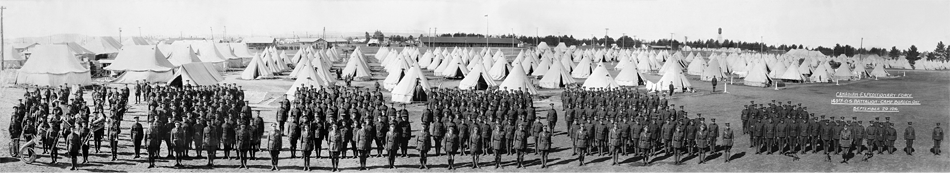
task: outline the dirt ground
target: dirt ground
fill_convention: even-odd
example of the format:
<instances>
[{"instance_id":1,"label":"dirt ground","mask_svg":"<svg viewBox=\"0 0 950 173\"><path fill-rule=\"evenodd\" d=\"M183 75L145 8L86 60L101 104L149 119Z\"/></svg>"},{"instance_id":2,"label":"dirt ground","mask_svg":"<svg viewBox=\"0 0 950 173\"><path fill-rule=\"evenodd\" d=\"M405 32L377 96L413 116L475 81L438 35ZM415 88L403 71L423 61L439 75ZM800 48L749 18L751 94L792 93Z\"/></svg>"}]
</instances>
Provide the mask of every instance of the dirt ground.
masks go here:
<instances>
[{"instance_id":1,"label":"dirt ground","mask_svg":"<svg viewBox=\"0 0 950 173\"><path fill-rule=\"evenodd\" d=\"M480 163L485 168L469 169L472 159L468 156L457 156L456 161L457 171L472 172L540 172L545 171L568 172L673 172L761 172L770 171L821 172L842 171L873 172L925 172L950 170L950 159L944 155L936 156L927 151L933 144L931 132L937 122L942 122L942 128L947 131L950 115L950 71L906 71L905 77L874 79L825 84L793 84L781 89L728 85L729 94L721 91L711 92L711 85L707 82L699 81L697 76L688 76L691 83L698 91L694 93L681 93L674 96L670 103L684 106L691 117L700 112L707 118L716 118L720 124L731 123L736 134L732 163L724 163L721 154L710 155L711 162L697 165L698 159L693 156L686 157L686 165L672 165L673 157L661 156L650 165L642 165L639 157L621 156L622 164L613 166L608 156L590 156L585 160L591 164L579 167L576 158L571 156L570 141L565 132L566 128L562 122L555 127L554 151L550 156L549 167L541 170L539 156L528 154L525 159L530 167L521 169L515 168L513 155L503 157L505 166L502 170L489 167L491 157L483 156ZM876 155L867 162L854 160L847 164L840 164L841 156L833 156L834 162L826 162L823 155L817 154L800 155L801 161L781 155L756 155L749 147L748 135L739 134L740 114L743 105L753 101L764 103L774 99L778 101L791 101L808 107L808 111L819 115L856 117L860 120L867 121L876 117L891 117L899 134L896 144L897 149L904 148L903 133L907 121L913 121L917 132L914 155L910 156L899 151L892 154ZM185 160L186 168L175 168L172 159L162 159L156 164L160 167L148 169L144 158L133 159L133 152L128 131L132 123L130 118L122 123L124 135L120 135L119 161L110 161L109 147L104 144L101 152L91 156L88 163L81 166L80 171L103 172L250 172L269 171L269 158L261 158L247 162L252 169L237 169L238 161L217 159L215 168L204 167L205 159ZM900 113L868 113L852 112L852 106L830 104L836 92L908 93L913 95L913 99L922 102L917 106L898 106ZM235 83L258 96L252 105L255 109L262 110L261 114L268 123L274 122L276 102L294 81L286 78L263 80L238 80L239 70L225 73L226 83ZM68 170L68 159L60 156L60 163L51 164L48 155L42 155L34 164L26 164L10 156L7 145L3 145L0 154L0 172L47 172ZM429 161L432 169L426 170L417 169L419 163L416 150L410 149L411 158L397 158L398 169L385 169L386 158L370 158L368 164L373 172L448 172L446 156L430 156ZM0 144L7 144L10 140L7 130L13 105L24 94L24 89L5 84L0 90L0 114L8 115L0 118ZM541 89L534 102L540 117L544 117L551 110L547 103L554 103L559 115L564 115L560 107L560 90ZM290 159L290 152L281 152L280 168L284 171L301 171L302 159ZM386 75L374 60L370 60L374 73L373 81L354 81L355 86L372 87L374 82L381 82ZM415 131L421 127L418 121L423 108L422 103L408 104ZM459 80L444 80L427 72L431 86L456 87ZM358 160L350 158L341 160L341 168L345 171L357 171ZM316 170L327 171L330 163L328 159L318 159L311 162ZM132 116L144 116L146 108L144 104L135 104L128 114ZM517 53L517 49L505 49L505 54L512 60ZM645 74L647 79L655 81L660 77L654 74ZM363 49L369 59L376 49ZM889 70L891 74L902 76L905 71ZM950 150L945 140L941 146L944 151ZM610 68L611 73L616 76L617 70ZM264 152L259 152L258 157L266 156ZM344 63L336 63L336 67L342 67ZM390 93L384 91L387 101ZM328 156L326 150L320 155ZM414 139L410 147L415 145Z\"/></svg>"}]
</instances>

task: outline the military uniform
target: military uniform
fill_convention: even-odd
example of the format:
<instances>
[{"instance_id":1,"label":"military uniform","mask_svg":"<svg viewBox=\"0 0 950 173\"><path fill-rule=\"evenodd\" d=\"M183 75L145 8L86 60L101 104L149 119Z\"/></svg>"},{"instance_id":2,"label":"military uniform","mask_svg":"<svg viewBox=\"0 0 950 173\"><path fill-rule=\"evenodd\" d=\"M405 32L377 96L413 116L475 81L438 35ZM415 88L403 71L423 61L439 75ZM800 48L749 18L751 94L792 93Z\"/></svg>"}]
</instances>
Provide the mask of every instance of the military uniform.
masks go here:
<instances>
[{"instance_id":1,"label":"military uniform","mask_svg":"<svg viewBox=\"0 0 950 173\"><path fill-rule=\"evenodd\" d=\"M272 170L279 170L278 168L278 164L279 156L282 146L281 131L279 128L274 128L270 135L269 134L268 148L270 152Z\"/></svg>"},{"instance_id":2,"label":"military uniform","mask_svg":"<svg viewBox=\"0 0 950 173\"><path fill-rule=\"evenodd\" d=\"M446 153L448 156L448 161L449 169L454 169L454 157L457 150L459 146L458 141L459 141L458 136L455 132L455 131L450 129L446 135L442 142Z\"/></svg>"},{"instance_id":3,"label":"military uniform","mask_svg":"<svg viewBox=\"0 0 950 173\"><path fill-rule=\"evenodd\" d=\"M311 170L310 165L310 157L314 148L313 146L315 142L323 142L321 141L315 141L314 136L314 132L309 123L304 123L301 127L301 136L300 141L302 149L304 162L304 171L308 171Z\"/></svg>"},{"instance_id":4,"label":"military uniform","mask_svg":"<svg viewBox=\"0 0 950 173\"><path fill-rule=\"evenodd\" d=\"M517 154L517 158L516 162L519 168L523 167L524 153L527 147L527 137L526 133L523 128L520 128L515 131L514 139L512 139L513 148Z\"/></svg>"},{"instance_id":5,"label":"military uniform","mask_svg":"<svg viewBox=\"0 0 950 173\"><path fill-rule=\"evenodd\" d=\"M940 123L936 123L936 125L934 129L933 128L932 136L934 143L932 149L931 147L931 152L935 154L936 155L940 155L941 151L941 147L940 146L942 141L944 137L944 133L940 126Z\"/></svg>"}]
</instances>

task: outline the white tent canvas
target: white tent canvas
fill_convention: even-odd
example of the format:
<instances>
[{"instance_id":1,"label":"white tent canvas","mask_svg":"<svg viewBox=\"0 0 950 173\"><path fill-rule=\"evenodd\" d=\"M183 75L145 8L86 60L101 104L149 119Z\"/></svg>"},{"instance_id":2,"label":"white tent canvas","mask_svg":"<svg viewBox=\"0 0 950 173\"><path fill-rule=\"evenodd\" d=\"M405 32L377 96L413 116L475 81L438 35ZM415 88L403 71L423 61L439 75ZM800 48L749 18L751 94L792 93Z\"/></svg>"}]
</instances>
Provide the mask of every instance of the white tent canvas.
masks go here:
<instances>
[{"instance_id":1,"label":"white tent canvas","mask_svg":"<svg viewBox=\"0 0 950 173\"><path fill-rule=\"evenodd\" d=\"M482 90L486 89L490 86L499 85L494 81L493 81L482 64L476 63L476 64L468 74L468 75L459 82L458 88L464 90L469 89Z\"/></svg>"},{"instance_id":2,"label":"white tent canvas","mask_svg":"<svg viewBox=\"0 0 950 173\"><path fill-rule=\"evenodd\" d=\"M506 75L510 72L512 66L508 64L507 60L504 58L497 58L499 59L495 60L493 65L488 73L492 80L499 80L504 79Z\"/></svg>"},{"instance_id":3,"label":"white tent canvas","mask_svg":"<svg viewBox=\"0 0 950 173\"><path fill-rule=\"evenodd\" d=\"M273 77L273 72L269 68L265 66L264 62L260 56L255 56L244 70L241 74L240 79L251 80L264 78Z\"/></svg>"},{"instance_id":4,"label":"white tent canvas","mask_svg":"<svg viewBox=\"0 0 950 173\"><path fill-rule=\"evenodd\" d=\"M771 83L772 81L768 74L767 68L764 62L757 62L753 67L748 73L746 77L744 79L744 84L750 86L766 86L766 85Z\"/></svg>"},{"instance_id":5,"label":"white tent canvas","mask_svg":"<svg viewBox=\"0 0 950 173\"><path fill-rule=\"evenodd\" d=\"M889 74L884 68L884 67L883 63L878 63L875 67L870 73L871 76L876 77L884 77L889 76Z\"/></svg>"},{"instance_id":6,"label":"white tent canvas","mask_svg":"<svg viewBox=\"0 0 950 173\"><path fill-rule=\"evenodd\" d=\"M221 75L215 68L213 63L203 63L199 62L197 63L193 63L183 64L177 68L177 73L173 78L169 80L166 84L171 86L194 85L213 85L225 79Z\"/></svg>"},{"instance_id":7,"label":"white tent canvas","mask_svg":"<svg viewBox=\"0 0 950 173\"><path fill-rule=\"evenodd\" d=\"M660 80L655 83L653 90L660 91L669 91L669 85L672 84L673 86L674 92L684 92L686 89L691 87L691 83L687 79L682 71L674 70L669 70L662 76Z\"/></svg>"},{"instance_id":8,"label":"white tent canvas","mask_svg":"<svg viewBox=\"0 0 950 173\"><path fill-rule=\"evenodd\" d=\"M124 46L120 51L112 64L104 68L105 70L120 71L125 71L125 74L115 79L113 82L120 83L134 83L138 80L143 80L148 83L159 82L165 82L169 80L173 77L173 73L171 71L175 66L166 59L162 53L158 50L156 46L148 45L132 45L128 46Z\"/></svg>"},{"instance_id":9,"label":"white tent canvas","mask_svg":"<svg viewBox=\"0 0 950 173\"><path fill-rule=\"evenodd\" d=\"M407 75L397 85L392 91L392 101L395 102L406 103L410 103L413 101L425 101L426 97L426 92L430 87L426 78L418 64L414 64L408 71Z\"/></svg>"},{"instance_id":10,"label":"white tent canvas","mask_svg":"<svg viewBox=\"0 0 950 173\"><path fill-rule=\"evenodd\" d=\"M586 80L583 85L584 88L587 89L604 88L603 89L620 87L619 85L609 73L603 63L598 63L597 66Z\"/></svg>"},{"instance_id":11,"label":"white tent canvas","mask_svg":"<svg viewBox=\"0 0 950 173\"><path fill-rule=\"evenodd\" d=\"M191 46L187 44L173 44L172 52L168 56L168 61L175 66L179 66L183 64L198 62L201 62L200 58L196 54Z\"/></svg>"},{"instance_id":12,"label":"white tent canvas","mask_svg":"<svg viewBox=\"0 0 950 173\"><path fill-rule=\"evenodd\" d=\"M357 56L357 54L352 54L348 60L346 65L341 72L341 76L350 76L356 78L362 78L371 77L372 74L366 61L362 56Z\"/></svg>"},{"instance_id":13,"label":"white tent canvas","mask_svg":"<svg viewBox=\"0 0 950 173\"><path fill-rule=\"evenodd\" d=\"M576 80L564 69L560 63L551 63L550 67L543 76L539 82L539 86L543 88L560 88L566 85L576 83Z\"/></svg>"},{"instance_id":14,"label":"white tent canvas","mask_svg":"<svg viewBox=\"0 0 950 173\"><path fill-rule=\"evenodd\" d=\"M512 90L521 90L533 94L537 93L537 89L535 87L532 82L527 76L523 68L513 68L513 70L499 86L499 88L503 89ZM514 66L518 66L521 64L517 62Z\"/></svg>"},{"instance_id":15,"label":"white tent canvas","mask_svg":"<svg viewBox=\"0 0 950 173\"><path fill-rule=\"evenodd\" d=\"M89 85L92 81L90 73L75 56L66 45L38 45L31 49L32 53L31 57L17 72L15 84L28 84L44 86L71 85L79 84L80 85Z\"/></svg>"},{"instance_id":16,"label":"white tent canvas","mask_svg":"<svg viewBox=\"0 0 950 173\"><path fill-rule=\"evenodd\" d=\"M725 77L726 75L722 70L721 72L722 69L717 61L718 60L711 60L705 68L700 78L700 80L705 81L710 81L714 78L716 78L720 79ZM698 60L694 60L694 62L696 61Z\"/></svg>"},{"instance_id":17,"label":"white tent canvas","mask_svg":"<svg viewBox=\"0 0 950 173\"><path fill-rule=\"evenodd\" d=\"M643 84L645 80L644 80L643 76L639 73L637 66L631 64L624 67L618 74L618 75L615 80L618 85L623 86L638 86Z\"/></svg>"}]
</instances>

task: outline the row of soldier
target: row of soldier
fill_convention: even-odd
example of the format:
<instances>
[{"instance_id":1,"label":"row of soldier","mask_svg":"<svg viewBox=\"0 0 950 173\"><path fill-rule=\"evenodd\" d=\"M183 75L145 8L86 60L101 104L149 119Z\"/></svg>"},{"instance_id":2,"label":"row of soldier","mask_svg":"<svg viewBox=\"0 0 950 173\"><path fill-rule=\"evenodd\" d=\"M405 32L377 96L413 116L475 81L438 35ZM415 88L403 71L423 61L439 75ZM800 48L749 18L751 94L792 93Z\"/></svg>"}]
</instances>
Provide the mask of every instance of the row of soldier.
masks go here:
<instances>
[{"instance_id":1,"label":"row of soldier","mask_svg":"<svg viewBox=\"0 0 950 173\"><path fill-rule=\"evenodd\" d=\"M828 155L827 160L831 160L830 154L842 154L842 163L847 163L851 153L864 154L863 162L869 160L875 152L882 154L886 153L891 154L896 151L895 142L898 138L898 133L889 117L885 117L883 122L879 116L870 121L870 125L866 126L856 116L848 120L843 116L838 117L821 115L820 117L808 112L801 104L793 105L790 101L785 104L773 101L767 105L757 104L753 101L744 108L741 115L743 123L743 133L748 134L752 143L751 147L755 148L758 154L764 152L770 154L776 152L798 158L795 153L805 154L808 150L815 154L821 149L824 154ZM917 137L911 121L904 130L903 138L906 142L903 151L910 155L914 152L913 142ZM940 155L940 143L943 138L943 132L938 121L932 135L934 146L929 150L935 154Z\"/></svg>"},{"instance_id":2,"label":"row of soldier","mask_svg":"<svg viewBox=\"0 0 950 173\"><path fill-rule=\"evenodd\" d=\"M669 104L668 100L657 94L643 93L631 88L598 89L588 90L576 87L570 87L563 92L561 97L564 107L566 124L572 141L573 155L577 155L581 165L585 164L584 157L588 155L610 156L616 165L619 155L627 155L631 153L641 158L644 164L649 164L653 161L648 158L655 155L662 154L674 155L675 163L682 164L682 154L698 155L699 163L704 163L707 152L725 151L725 161L729 161L729 157L733 140L732 132L727 122L724 129L720 129L714 119L707 123L700 113L693 117L688 115L683 106L676 109L674 104ZM723 140L717 143L720 136Z\"/></svg>"},{"instance_id":3,"label":"row of soldier","mask_svg":"<svg viewBox=\"0 0 950 173\"><path fill-rule=\"evenodd\" d=\"M117 159L119 124L127 109L127 103L125 98L129 97L129 88L113 88L102 86L97 86L92 89L92 110L83 97L83 88L76 86L67 86L49 87L29 86L23 96L14 107L9 130L14 146L18 151L21 138L29 145L41 144L42 154L49 154L52 163L56 163L60 156L58 144L64 143L67 151L66 156L71 158L71 169L75 169L78 157L82 156L84 164L87 160L90 148L95 149L96 153L100 152L103 136L108 140L111 149L112 161ZM109 113L105 111L108 106Z\"/></svg>"}]
</instances>

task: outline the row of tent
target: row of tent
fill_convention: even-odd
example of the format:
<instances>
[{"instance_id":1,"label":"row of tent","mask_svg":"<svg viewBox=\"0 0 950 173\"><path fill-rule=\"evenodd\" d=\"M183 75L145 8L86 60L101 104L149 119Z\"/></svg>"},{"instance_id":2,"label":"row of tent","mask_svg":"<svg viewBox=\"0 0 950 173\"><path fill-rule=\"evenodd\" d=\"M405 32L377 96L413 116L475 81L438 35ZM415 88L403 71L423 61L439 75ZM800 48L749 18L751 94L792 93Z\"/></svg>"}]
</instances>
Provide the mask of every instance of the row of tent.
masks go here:
<instances>
[{"instance_id":1,"label":"row of tent","mask_svg":"<svg viewBox=\"0 0 950 173\"><path fill-rule=\"evenodd\" d=\"M213 63L205 63L197 61L178 64L174 64L154 45L133 45L131 46L123 46L110 66L105 67L106 70L119 71L125 72L113 81L117 83L133 83L138 81L151 83L162 82L173 84L212 85L225 79L220 74ZM68 85L91 85L90 71L75 56L68 45L40 45L33 48L31 58L18 70L15 84L28 84L45 86ZM173 56L177 58L188 58L197 59L193 53L189 55ZM190 47L183 47L175 52L190 52Z\"/></svg>"}]
</instances>

